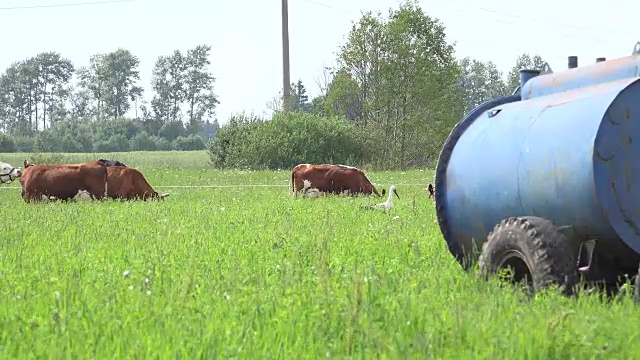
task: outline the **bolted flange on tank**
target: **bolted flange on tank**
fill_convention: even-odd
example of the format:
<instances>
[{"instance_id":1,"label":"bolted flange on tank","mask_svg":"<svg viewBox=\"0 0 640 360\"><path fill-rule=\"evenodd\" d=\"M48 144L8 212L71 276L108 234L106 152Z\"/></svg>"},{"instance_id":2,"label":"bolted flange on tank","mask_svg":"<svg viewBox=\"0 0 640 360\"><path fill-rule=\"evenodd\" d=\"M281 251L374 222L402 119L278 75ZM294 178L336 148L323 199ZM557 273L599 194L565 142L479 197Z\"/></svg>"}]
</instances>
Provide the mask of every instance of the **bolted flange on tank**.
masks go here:
<instances>
[{"instance_id":1,"label":"bolted flange on tank","mask_svg":"<svg viewBox=\"0 0 640 360\"><path fill-rule=\"evenodd\" d=\"M520 216L540 216L560 226L571 225L577 234L599 237L609 253L619 261L629 260L640 253L640 187L640 108L640 44L631 56L575 67L559 72L537 75L534 70L526 69L520 72L522 93L491 100L475 108L456 125L443 146L436 169L435 180L436 213L440 229L452 255L466 268L473 262L491 230L503 219Z\"/></svg>"}]
</instances>

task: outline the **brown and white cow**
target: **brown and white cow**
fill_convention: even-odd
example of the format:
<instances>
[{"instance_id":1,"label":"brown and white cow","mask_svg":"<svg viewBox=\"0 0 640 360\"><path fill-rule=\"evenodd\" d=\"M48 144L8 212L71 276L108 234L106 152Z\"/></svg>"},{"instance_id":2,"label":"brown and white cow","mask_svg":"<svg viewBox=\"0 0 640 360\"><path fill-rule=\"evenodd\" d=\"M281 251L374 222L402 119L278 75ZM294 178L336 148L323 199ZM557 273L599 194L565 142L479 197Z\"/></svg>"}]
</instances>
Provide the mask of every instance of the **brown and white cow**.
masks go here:
<instances>
[{"instance_id":1,"label":"brown and white cow","mask_svg":"<svg viewBox=\"0 0 640 360\"><path fill-rule=\"evenodd\" d=\"M107 168L96 162L89 163L69 164L52 164L34 165L25 160L23 170L20 178L20 182L22 189L22 196L25 201L41 201L44 199L50 199L67 200L74 199L78 193L84 190L92 197L96 199L100 199L105 198L107 182Z\"/></svg>"},{"instance_id":2,"label":"brown and white cow","mask_svg":"<svg viewBox=\"0 0 640 360\"><path fill-rule=\"evenodd\" d=\"M109 165L100 160L92 162L73 164L34 165L25 160L25 169L29 169L27 177L24 170L21 179L23 190L23 199L28 200L77 200L102 199L106 197L114 199L162 199L169 194L158 194L148 183L142 174L136 169L120 166Z\"/></svg>"},{"instance_id":3,"label":"brown and white cow","mask_svg":"<svg viewBox=\"0 0 640 360\"><path fill-rule=\"evenodd\" d=\"M296 196L299 191L305 192L306 189L316 189L321 192L325 193L354 195L359 194L385 196L385 190L380 194L361 170L354 167L343 165L317 164L298 164L292 169L291 178L293 191Z\"/></svg>"},{"instance_id":4,"label":"brown and white cow","mask_svg":"<svg viewBox=\"0 0 640 360\"><path fill-rule=\"evenodd\" d=\"M150 199L163 199L170 194L160 194L151 187L141 172L136 169L123 166L107 166L107 197L115 199L126 199L128 200L141 199L145 200Z\"/></svg>"},{"instance_id":5,"label":"brown and white cow","mask_svg":"<svg viewBox=\"0 0 640 360\"><path fill-rule=\"evenodd\" d=\"M16 168L10 164L4 162L0 162L0 183L10 183L14 180L18 178L22 175L22 173L20 169Z\"/></svg>"}]
</instances>

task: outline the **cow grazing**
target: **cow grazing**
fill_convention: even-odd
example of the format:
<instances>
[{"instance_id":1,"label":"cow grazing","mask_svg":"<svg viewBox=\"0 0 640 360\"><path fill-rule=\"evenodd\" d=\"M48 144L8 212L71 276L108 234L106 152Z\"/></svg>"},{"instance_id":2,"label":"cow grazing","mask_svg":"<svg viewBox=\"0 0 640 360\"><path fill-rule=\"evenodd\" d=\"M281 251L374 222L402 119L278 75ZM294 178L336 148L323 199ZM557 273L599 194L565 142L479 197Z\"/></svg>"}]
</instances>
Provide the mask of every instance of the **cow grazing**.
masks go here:
<instances>
[{"instance_id":1,"label":"cow grazing","mask_svg":"<svg viewBox=\"0 0 640 360\"><path fill-rule=\"evenodd\" d=\"M145 200L150 199L163 199L170 194L160 194L154 191L142 174L137 169L120 166L106 166L107 174L107 197L114 199L126 199L128 200L141 199Z\"/></svg>"},{"instance_id":2,"label":"cow grazing","mask_svg":"<svg viewBox=\"0 0 640 360\"><path fill-rule=\"evenodd\" d=\"M17 168L16 168L10 164L2 162L0 162L0 182L3 183L10 183L17 178L19 178L22 174L21 170Z\"/></svg>"},{"instance_id":3,"label":"cow grazing","mask_svg":"<svg viewBox=\"0 0 640 360\"><path fill-rule=\"evenodd\" d=\"M293 191L296 196L299 191L304 191L305 179L309 182L313 188L323 193L342 194L349 194L354 195L359 194L385 196L385 190L380 194L362 171L357 168L343 165L313 164L299 164L292 169L291 178Z\"/></svg>"},{"instance_id":4,"label":"cow grazing","mask_svg":"<svg viewBox=\"0 0 640 360\"><path fill-rule=\"evenodd\" d=\"M120 166L125 167L127 166L123 163L117 160L110 160L100 159L96 161L104 166Z\"/></svg>"},{"instance_id":5,"label":"cow grazing","mask_svg":"<svg viewBox=\"0 0 640 360\"><path fill-rule=\"evenodd\" d=\"M73 200L77 194L84 190L92 197L96 199L100 199L105 198L107 182L107 168L97 163L63 164L54 164L34 165L25 160L20 182L22 189L22 196L25 201L39 201L46 199Z\"/></svg>"}]
</instances>

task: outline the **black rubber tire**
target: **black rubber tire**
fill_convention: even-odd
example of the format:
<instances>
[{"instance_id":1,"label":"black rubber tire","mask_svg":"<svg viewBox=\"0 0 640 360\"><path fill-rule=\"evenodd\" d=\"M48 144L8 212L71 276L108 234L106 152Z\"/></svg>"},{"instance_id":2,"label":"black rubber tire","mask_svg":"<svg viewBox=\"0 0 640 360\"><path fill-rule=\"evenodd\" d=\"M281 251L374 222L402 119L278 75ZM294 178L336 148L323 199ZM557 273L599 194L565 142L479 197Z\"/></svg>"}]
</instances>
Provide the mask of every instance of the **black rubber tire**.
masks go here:
<instances>
[{"instance_id":1,"label":"black rubber tire","mask_svg":"<svg viewBox=\"0 0 640 360\"><path fill-rule=\"evenodd\" d=\"M566 295L572 295L578 280L577 263L577 251L571 239L561 233L551 221L537 217L511 217L500 222L488 236L487 240L482 247L482 252L479 259L479 269L478 276L485 278L498 272L505 267L504 263L509 260L518 259L525 263L529 273L533 287L532 292L536 292L553 284L558 285Z\"/></svg>"}]
</instances>

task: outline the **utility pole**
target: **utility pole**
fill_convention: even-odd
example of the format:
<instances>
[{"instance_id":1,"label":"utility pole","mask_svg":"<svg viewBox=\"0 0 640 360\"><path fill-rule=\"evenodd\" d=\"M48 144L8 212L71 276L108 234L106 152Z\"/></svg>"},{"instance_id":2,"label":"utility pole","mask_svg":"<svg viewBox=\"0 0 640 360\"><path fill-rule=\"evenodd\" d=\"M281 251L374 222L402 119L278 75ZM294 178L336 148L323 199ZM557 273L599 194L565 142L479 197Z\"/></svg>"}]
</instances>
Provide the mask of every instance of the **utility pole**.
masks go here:
<instances>
[{"instance_id":1,"label":"utility pole","mask_svg":"<svg viewBox=\"0 0 640 360\"><path fill-rule=\"evenodd\" d=\"M283 105L285 112L290 111L290 71L289 48L288 20L288 0L282 0L282 35L283 57Z\"/></svg>"}]
</instances>

